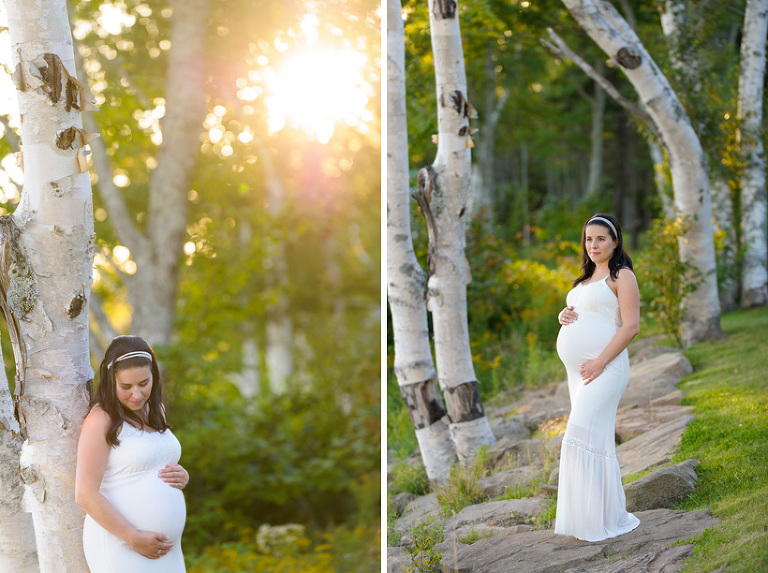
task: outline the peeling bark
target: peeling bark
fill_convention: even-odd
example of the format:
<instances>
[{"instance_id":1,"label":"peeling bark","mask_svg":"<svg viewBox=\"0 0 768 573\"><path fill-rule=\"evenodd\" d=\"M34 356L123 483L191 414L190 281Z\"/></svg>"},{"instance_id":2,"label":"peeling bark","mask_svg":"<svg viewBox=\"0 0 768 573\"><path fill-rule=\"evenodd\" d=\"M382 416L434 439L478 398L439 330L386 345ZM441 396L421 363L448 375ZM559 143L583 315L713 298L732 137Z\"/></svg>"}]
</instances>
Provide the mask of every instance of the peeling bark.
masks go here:
<instances>
[{"instance_id":1,"label":"peeling bark","mask_svg":"<svg viewBox=\"0 0 768 573\"><path fill-rule=\"evenodd\" d=\"M469 132L469 118L477 115L466 96L467 91L463 52L458 17L448 19L437 17L444 8L435 0L430 0L430 25L435 72L438 109L438 144L436 157L431 167L422 169L419 175L419 186L424 189L434 221L435 230L431 247L433 262L427 285L428 309L432 312L438 378L445 397L451 432L460 461L467 462L473 458L478 447L494 443L495 439L484 413L471 422L464 422L468 411L481 406L478 399L468 407L466 393L456 393L453 389L476 382L468 334L466 286L471 278L465 251L466 208L469 195L472 144Z\"/></svg>"},{"instance_id":2,"label":"peeling bark","mask_svg":"<svg viewBox=\"0 0 768 573\"><path fill-rule=\"evenodd\" d=\"M430 348L426 303L426 275L418 263L413 248L410 221L408 149L405 94L405 66L404 33L400 0L387 0L387 238L387 295L393 323L394 353L394 369L402 395L411 416L423 461L430 481L440 482L446 480L456 457L448 427L442 420L445 414L443 403L434 381L437 377ZM424 207L429 213L429 200L424 196ZM430 238L435 233L431 225Z\"/></svg>"},{"instance_id":3,"label":"peeling bark","mask_svg":"<svg viewBox=\"0 0 768 573\"><path fill-rule=\"evenodd\" d=\"M87 91L75 80L72 42L65 0L10 0L6 3L17 78L19 108L22 115L21 138L24 151L24 190L17 210L2 222L3 250L2 279L3 309L11 327L17 370L15 411L23 443L17 463L19 477L24 483L23 509L32 514L40 573L79 573L87 569L82 550L83 513L74 502L74 478L77 438L88 404L88 389L92 374L89 357L87 312L93 256L93 224L90 180L79 159L83 143L80 112ZM63 145L63 132L74 134L68 145Z\"/></svg>"}]
</instances>

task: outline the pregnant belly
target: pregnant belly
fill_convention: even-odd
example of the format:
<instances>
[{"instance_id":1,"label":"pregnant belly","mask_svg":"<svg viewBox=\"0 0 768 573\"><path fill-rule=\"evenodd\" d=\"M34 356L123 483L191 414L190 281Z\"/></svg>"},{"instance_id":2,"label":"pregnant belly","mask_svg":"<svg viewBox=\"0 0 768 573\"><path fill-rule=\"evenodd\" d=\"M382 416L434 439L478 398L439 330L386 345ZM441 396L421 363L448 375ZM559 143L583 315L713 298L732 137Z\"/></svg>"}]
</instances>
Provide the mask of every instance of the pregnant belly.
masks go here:
<instances>
[{"instance_id":1,"label":"pregnant belly","mask_svg":"<svg viewBox=\"0 0 768 573\"><path fill-rule=\"evenodd\" d=\"M596 358L609 343L615 335L618 329L612 320L593 312L581 312L575 322L561 327L557 340L557 351L561 360L568 369L578 369L585 361Z\"/></svg>"},{"instance_id":2,"label":"pregnant belly","mask_svg":"<svg viewBox=\"0 0 768 573\"><path fill-rule=\"evenodd\" d=\"M157 470L151 470L139 474L135 474L105 489L104 493L121 515L139 531L151 531L167 535L173 541L180 541L186 518L186 510L183 492L164 483L157 475Z\"/></svg>"}]
</instances>

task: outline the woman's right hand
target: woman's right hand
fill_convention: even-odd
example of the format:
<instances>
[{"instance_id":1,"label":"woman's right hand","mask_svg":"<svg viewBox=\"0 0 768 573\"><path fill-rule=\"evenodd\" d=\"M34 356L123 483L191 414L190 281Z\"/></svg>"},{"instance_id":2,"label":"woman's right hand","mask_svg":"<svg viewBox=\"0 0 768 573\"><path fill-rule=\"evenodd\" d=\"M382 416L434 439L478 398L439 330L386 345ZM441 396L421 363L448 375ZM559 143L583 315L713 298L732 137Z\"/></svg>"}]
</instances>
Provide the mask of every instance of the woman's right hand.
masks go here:
<instances>
[{"instance_id":1,"label":"woman's right hand","mask_svg":"<svg viewBox=\"0 0 768 573\"><path fill-rule=\"evenodd\" d=\"M578 314L574 310L574 306L567 306L558 316L558 320L560 324L564 326L572 323L577 320Z\"/></svg>"},{"instance_id":2,"label":"woman's right hand","mask_svg":"<svg viewBox=\"0 0 768 573\"><path fill-rule=\"evenodd\" d=\"M174 545L167 536L156 532L138 531L133 541L130 545L133 550L149 559L157 559L167 554Z\"/></svg>"}]
</instances>

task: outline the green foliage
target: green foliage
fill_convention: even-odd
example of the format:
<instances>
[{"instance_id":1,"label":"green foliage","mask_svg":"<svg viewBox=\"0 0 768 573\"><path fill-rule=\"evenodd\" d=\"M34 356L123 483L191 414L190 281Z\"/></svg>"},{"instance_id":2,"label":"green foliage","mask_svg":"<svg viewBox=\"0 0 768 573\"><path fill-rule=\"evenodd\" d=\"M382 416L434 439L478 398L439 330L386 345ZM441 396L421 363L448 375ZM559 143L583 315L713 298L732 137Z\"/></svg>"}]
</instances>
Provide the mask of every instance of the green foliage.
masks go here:
<instances>
[{"instance_id":1,"label":"green foliage","mask_svg":"<svg viewBox=\"0 0 768 573\"><path fill-rule=\"evenodd\" d=\"M764 374L768 369L768 352L763 341L768 340L768 309L762 308L738 311L723 316L722 325L725 336L721 339L695 345L686 352L696 372L682 381L681 388L686 394L683 404L694 406L696 416L684 433L676 460L699 459L697 490L679 506L685 510L708 509L722 521L695 539L697 546L685 571L701 573L723 568L741 571L768 571L768 525L765 508L768 504L768 485L763 477L768 474L768 452L764 446L768 438L768 380Z\"/></svg>"},{"instance_id":2,"label":"green foliage","mask_svg":"<svg viewBox=\"0 0 768 573\"><path fill-rule=\"evenodd\" d=\"M478 481L487 474L487 446L479 449L474 460L470 464L464 465L458 463L453 466L446 482L437 486L435 490L438 503L441 509L441 513L445 518L456 514L466 507L484 501L486 498L479 486Z\"/></svg>"},{"instance_id":3,"label":"green foliage","mask_svg":"<svg viewBox=\"0 0 768 573\"><path fill-rule=\"evenodd\" d=\"M444 531L442 523L438 522L425 522L415 526L411 532L413 542L408 546L407 550L410 556L410 562L406 569L406 573L441 573L440 563L442 559L442 554L434 550L435 545L445 540Z\"/></svg>"},{"instance_id":4,"label":"green foliage","mask_svg":"<svg viewBox=\"0 0 768 573\"><path fill-rule=\"evenodd\" d=\"M654 221L648 234L648 243L635 264L640 290L643 313L658 319L665 333L672 337L678 346L682 346L682 335L681 324L683 317L683 300L686 295L694 291L701 280L701 274L688 263L681 261L679 251L679 241L683 240L690 226L688 222L681 218L673 220L658 219Z\"/></svg>"},{"instance_id":5,"label":"green foliage","mask_svg":"<svg viewBox=\"0 0 768 573\"><path fill-rule=\"evenodd\" d=\"M395 494L404 492L411 493L418 496L424 495L429 492L430 484L424 466L420 463L416 464L402 463L394 465L392 478L388 486L389 493Z\"/></svg>"}]
</instances>

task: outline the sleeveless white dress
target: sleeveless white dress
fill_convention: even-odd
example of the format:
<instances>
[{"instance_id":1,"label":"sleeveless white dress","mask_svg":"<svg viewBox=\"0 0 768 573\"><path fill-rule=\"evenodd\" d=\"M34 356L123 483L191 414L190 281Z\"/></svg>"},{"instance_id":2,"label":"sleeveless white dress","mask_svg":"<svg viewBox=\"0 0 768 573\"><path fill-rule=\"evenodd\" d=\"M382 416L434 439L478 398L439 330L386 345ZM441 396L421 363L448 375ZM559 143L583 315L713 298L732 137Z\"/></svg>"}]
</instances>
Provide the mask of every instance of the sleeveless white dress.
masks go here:
<instances>
[{"instance_id":1,"label":"sleeveless white dress","mask_svg":"<svg viewBox=\"0 0 768 573\"><path fill-rule=\"evenodd\" d=\"M170 463L177 463L181 454L181 444L169 429L164 432L143 432L125 422L118 436L120 444L110 449L100 491L126 520L140 531L151 531L164 534L175 544L168 553L157 559L148 559L133 550L124 542L104 529L89 516L85 517L83 537L85 555L91 573L186 573L180 542L186 519L186 508L182 491L167 484L158 477L158 471Z\"/></svg>"},{"instance_id":2,"label":"sleeveless white dress","mask_svg":"<svg viewBox=\"0 0 768 573\"><path fill-rule=\"evenodd\" d=\"M580 366L588 360L596 358L611 341L622 324L617 297L606 283L606 278L587 284L580 283L567 294L567 306L573 306L578 318L572 323L561 327L557 341L558 355L566 367L571 409L561 449L555 533L569 535L588 541L598 541L627 533L639 525L639 520L626 510L626 503L621 481L620 468L615 453L615 419L619 400L628 383L629 362L626 348L609 363L601 374L585 386L580 374Z\"/></svg>"}]
</instances>

